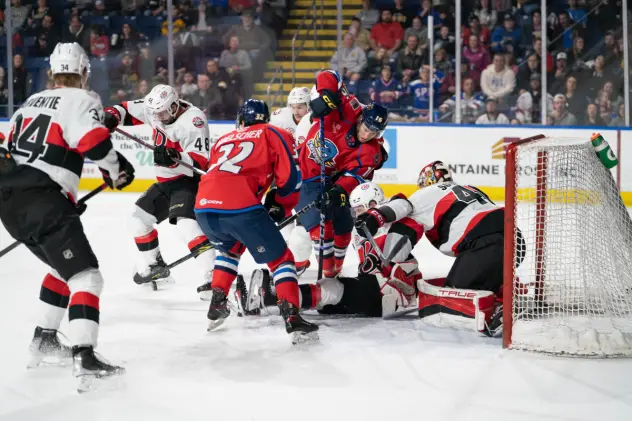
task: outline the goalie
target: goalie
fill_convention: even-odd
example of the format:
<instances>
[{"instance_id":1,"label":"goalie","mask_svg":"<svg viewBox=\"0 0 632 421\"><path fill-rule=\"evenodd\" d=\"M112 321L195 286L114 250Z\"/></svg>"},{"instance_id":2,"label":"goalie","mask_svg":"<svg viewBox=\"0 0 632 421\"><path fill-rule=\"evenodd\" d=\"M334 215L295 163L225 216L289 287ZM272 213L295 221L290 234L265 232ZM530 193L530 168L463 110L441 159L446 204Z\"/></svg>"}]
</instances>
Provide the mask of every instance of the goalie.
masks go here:
<instances>
[{"instance_id":1,"label":"goalie","mask_svg":"<svg viewBox=\"0 0 632 421\"><path fill-rule=\"evenodd\" d=\"M504 242L504 208L493 203L485 193L473 186L462 186L454 182L449 168L442 161L436 161L422 168L418 180L419 190L408 199L398 198L381 207L372 209L359 216L356 225L365 224L373 236L386 224L410 218L422 226L429 241L443 254L457 257L446 278L431 281L417 280L419 317L438 319L438 325L471 323L468 319L474 319L476 330L491 336L498 332L502 322L502 305L500 299L502 295ZM518 266L524 255L524 243L519 233L518 247L523 251ZM364 235L361 229L359 235Z\"/></svg>"}]
</instances>

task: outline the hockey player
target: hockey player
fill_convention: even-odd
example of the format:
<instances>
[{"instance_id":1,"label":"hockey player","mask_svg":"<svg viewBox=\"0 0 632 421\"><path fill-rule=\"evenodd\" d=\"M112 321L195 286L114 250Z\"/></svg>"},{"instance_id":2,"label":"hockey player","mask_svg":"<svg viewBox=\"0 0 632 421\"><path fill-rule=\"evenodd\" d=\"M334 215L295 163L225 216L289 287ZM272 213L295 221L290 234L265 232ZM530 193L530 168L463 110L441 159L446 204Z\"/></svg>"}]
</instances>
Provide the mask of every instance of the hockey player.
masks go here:
<instances>
[{"instance_id":1,"label":"hockey player","mask_svg":"<svg viewBox=\"0 0 632 421\"><path fill-rule=\"evenodd\" d=\"M94 353L98 337L100 297L103 286L103 280L97 259L86 236L75 205L84 159L88 158L100 167L105 181L111 188L123 189L134 180L134 168L122 155L114 150L108 130L103 126L103 108L99 98L85 90L89 72L89 59L78 43L58 43L50 57L50 74L56 88L33 94L13 116L10 123L9 147L14 158L12 169L0 175L0 219L11 236L25 244L27 248L51 269L45 277L40 292L40 304L41 312L30 348L33 359L30 365L37 365L46 357L69 358L74 357L73 374L84 378L101 377L124 373L124 369L107 363ZM67 308L69 317L69 337L72 349L60 342L56 333ZM4 155L3 160L11 159Z\"/></svg>"},{"instance_id":2,"label":"hockey player","mask_svg":"<svg viewBox=\"0 0 632 421\"><path fill-rule=\"evenodd\" d=\"M421 278L416 259L410 253L423 234L423 230L416 222L409 218L404 218L392 224L388 223L381 227L375 237L375 241L385 255L392 255L392 264L384 267L370 243L363 237L355 235L355 247L359 254L360 263L357 277L324 278L313 284L299 284L302 309L316 309L323 314L358 314L370 317L388 316L400 308L416 305L416 280ZM252 275L246 301L240 302L246 314L258 314L261 308L273 305L276 298L270 280L269 272L264 269L256 269ZM372 181L358 185L348 198L354 213L360 215L371 209L386 203L382 189ZM406 237L406 242L400 242L401 237Z\"/></svg>"},{"instance_id":3,"label":"hockey player","mask_svg":"<svg viewBox=\"0 0 632 421\"><path fill-rule=\"evenodd\" d=\"M383 206L369 210L358 218L356 225L365 223L373 236L384 224L398 221L405 217L411 218L423 227L429 241L443 254L457 257L444 282L433 285L422 280L418 280L420 317L431 316L439 312L454 316L459 315L475 319L477 330L493 335L501 321L502 307L495 298L502 296L504 208L496 205L480 190L471 186L462 186L454 182L449 168L442 161L436 161L422 168L418 180L419 190L408 199L394 200Z\"/></svg>"},{"instance_id":4,"label":"hockey player","mask_svg":"<svg viewBox=\"0 0 632 421\"><path fill-rule=\"evenodd\" d=\"M157 181L137 200L131 220L131 226L139 254L134 281L139 284L148 282L150 273L166 266L160 252L158 234L155 226L166 219L176 227L192 253L203 247L208 247L209 243L195 220L194 207L199 180L199 176L190 169L184 167L175 162L174 158L204 170L208 166L210 136L205 114L190 103L179 99L175 89L167 85L156 85L146 97L105 108L106 115L105 124L111 131L120 124L127 125L149 124L153 130L152 135L155 146L154 159ZM205 274L205 280L210 282L215 256L215 250L208 250L197 257L208 270ZM170 280L167 270L161 278L151 280L165 281Z\"/></svg>"},{"instance_id":5,"label":"hockey player","mask_svg":"<svg viewBox=\"0 0 632 421\"><path fill-rule=\"evenodd\" d=\"M295 87L289 93L286 107L277 109L272 115L270 119L270 124L284 129L294 136L298 125L303 117L309 112L310 92L308 88L304 87Z\"/></svg>"},{"instance_id":6,"label":"hockey player","mask_svg":"<svg viewBox=\"0 0 632 421\"><path fill-rule=\"evenodd\" d=\"M307 141L300 147L299 161L304 179L297 210L320 198L321 194L320 178L321 174L320 162L321 158L321 149L326 150L322 158L325 162L327 181L327 190L324 203L319 204L326 214L326 219L323 266L324 277L335 277L340 273L353 228L353 220L348 203L348 195L359 184L372 179L375 169L382 165L383 159L381 143L381 136L387 125L387 110L380 105L370 104L362 110L361 118L351 124L341 121L325 122L325 143L321 148L320 122L315 123L310 130ZM319 249L320 227L320 211L314 208L298 217L302 224L309 233L317 254ZM297 262L298 267L307 262Z\"/></svg>"},{"instance_id":7,"label":"hockey player","mask_svg":"<svg viewBox=\"0 0 632 421\"><path fill-rule=\"evenodd\" d=\"M362 110L362 105L354 95L349 93L339 73L333 70L326 70L321 72L317 75L315 87L315 92L312 92L310 105L312 121L316 121L322 117L325 118L326 126L336 121L342 121L350 124L356 121Z\"/></svg>"},{"instance_id":8,"label":"hockey player","mask_svg":"<svg viewBox=\"0 0 632 421\"><path fill-rule=\"evenodd\" d=\"M268 124L270 117L268 107L263 101L250 99L243 104L237 117L237 129L221 137L213 148L209 170L202 179L196 201L196 216L204 232L219 252L212 280L212 297L208 313L210 331L220 325L229 314L227 295L237 273L240 258L247 247L257 264L267 264L272 272L281 314L285 322L286 332L292 335L293 342L316 337L317 326L302 319L299 313L298 285L294 258L275 224L283 219L286 213L296 205L301 184L301 173L297 163L292 136L284 130ZM266 194L273 182L277 185ZM264 206L260 203L265 193Z\"/></svg>"}]
</instances>

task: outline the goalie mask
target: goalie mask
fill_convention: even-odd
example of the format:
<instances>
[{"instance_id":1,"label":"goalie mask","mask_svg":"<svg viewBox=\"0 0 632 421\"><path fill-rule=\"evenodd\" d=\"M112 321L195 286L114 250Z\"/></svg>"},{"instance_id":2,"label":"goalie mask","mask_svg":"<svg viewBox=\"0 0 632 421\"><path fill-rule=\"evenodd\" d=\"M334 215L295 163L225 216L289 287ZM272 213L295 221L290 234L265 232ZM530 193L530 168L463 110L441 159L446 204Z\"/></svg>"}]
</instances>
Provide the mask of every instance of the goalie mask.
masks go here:
<instances>
[{"instance_id":1,"label":"goalie mask","mask_svg":"<svg viewBox=\"0 0 632 421\"><path fill-rule=\"evenodd\" d=\"M349 198L349 202L355 216L357 216L365 212L369 209L379 206L386 202L383 190L376 184L372 182L366 182L357 186L351 193Z\"/></svg>"},{"instance_id":2,"label":"goalie mask","mask_svg":"<svg viewBox=\"0 0 632 421\"><path fill-rule=\"evenodd\" d=\"M417 183L418 187L421 188L427 187L438 183L449 182L453 181L452 174L448 166L441 161L435 161L422 168L419 175Z\"/></svg>"}]
</instances>

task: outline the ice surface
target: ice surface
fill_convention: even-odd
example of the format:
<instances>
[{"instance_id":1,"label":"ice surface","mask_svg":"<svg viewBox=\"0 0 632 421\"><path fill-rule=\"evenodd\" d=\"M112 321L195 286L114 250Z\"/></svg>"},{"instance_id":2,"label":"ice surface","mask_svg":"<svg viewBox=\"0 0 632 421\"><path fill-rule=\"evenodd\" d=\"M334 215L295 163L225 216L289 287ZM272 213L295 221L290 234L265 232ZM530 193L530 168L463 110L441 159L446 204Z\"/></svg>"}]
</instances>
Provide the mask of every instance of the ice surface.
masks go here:
<instances>
[{"instance_id":1,"label":"ice surface","mask_svg":"<svg viewBox=\"0 0 632 421\"><path fill-rule=\"evenodd\" d=\"M46 272L46 268L22 246L0 259L0 334L0 420L55 420L74 421L111 420L299 420L396 420L400 417L418 420L511 420L608 421L632 419L632 361L571 359L502 350L500 341L481 337L472 332L428 327L412 317L401 320L360 319L311 317L321 324L320 345L293 348L278 316L245 319L232 316L220 331L206 332L206 303L199 301L195 289L202 281L202 268L190 261L174 271L177 284L156 293L131 282L136 247L125 226L137 194L103 194L92 199L82 219L102 269L106 282L101 304L101 331L99 351L109 360L125 364L128 373L119 381L109 381L90 394L78 395L69 368L48 368L26 371L27 350L35 324L40 283ZM446 274L451 262L425 242L415 250L426 276L432 277ZM162 225L159 230L164 259L169 262L188 252L171 225ZM0 230L0 249L13 242L4 230ZM249 275L254 263L244 256L242 271ZM356 258L349 258L345 271L353 275Z\"/></svg>"}]
</instances>

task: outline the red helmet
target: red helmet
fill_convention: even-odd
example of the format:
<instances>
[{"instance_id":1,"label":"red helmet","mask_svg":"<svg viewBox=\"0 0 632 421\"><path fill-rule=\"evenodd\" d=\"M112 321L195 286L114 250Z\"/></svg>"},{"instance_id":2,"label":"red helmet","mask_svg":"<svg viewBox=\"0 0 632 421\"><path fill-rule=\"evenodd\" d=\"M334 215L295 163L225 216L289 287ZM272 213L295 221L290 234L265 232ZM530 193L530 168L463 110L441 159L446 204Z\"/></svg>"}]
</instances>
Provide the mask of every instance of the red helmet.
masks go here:
<instances>
[{"instance_id":1,"label":"red helmet","mask_svg":"<svg viewBox=\"0 0 632 421\"><path fill-rule=\"evenodd\" d=\"M417 184L419 188L423 188L437 183L448 182L453 181L452 174L448 166L441 161L435 161L425 166L424 166L420 172L418 179Z\"/></svg>"}]
</instances>

